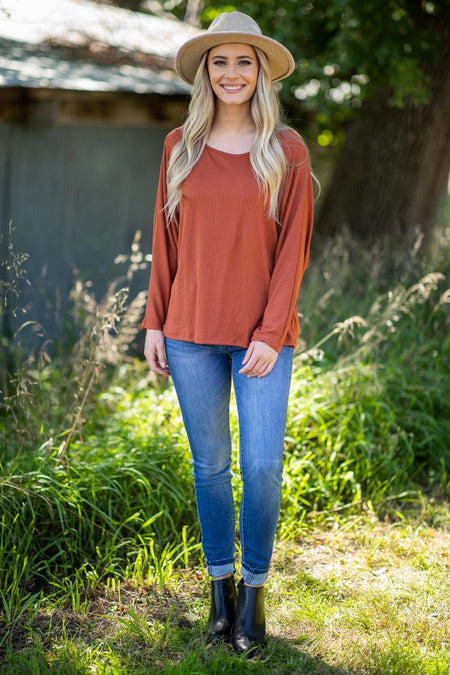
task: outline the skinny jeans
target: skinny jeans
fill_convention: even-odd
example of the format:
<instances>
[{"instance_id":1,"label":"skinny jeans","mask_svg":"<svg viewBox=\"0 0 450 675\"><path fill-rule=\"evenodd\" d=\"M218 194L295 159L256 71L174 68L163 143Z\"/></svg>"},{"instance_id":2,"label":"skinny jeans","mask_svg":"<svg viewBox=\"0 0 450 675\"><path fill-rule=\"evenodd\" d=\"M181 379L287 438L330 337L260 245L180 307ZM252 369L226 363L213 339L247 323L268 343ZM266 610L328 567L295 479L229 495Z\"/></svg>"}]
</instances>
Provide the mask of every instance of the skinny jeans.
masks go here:
<instances>
[{"instance_id":1,"label":"skinny jeans","mask_svg":"<svg viewBox=\"0 0 450 675\"><path fill-rule=\"evenodd\" d=\"M166 354L191 449L197 507L202 537L202 545L210 575L216 577L235 572L235 533L236 527L235 508L232 489L230 420L229 415L231 386L233 382L239 421L239 449L240 471L243 485L239 517L239 528L241 551L241 572L245 582L252 585L262 584L267 580L280 508L283 465L282 460L288 400L292 369L293 347L283 346L272 371L264 377L260 378L239 374L246 351L241 347L218 345L205 345L171 339L165 337Z\"/></svg>"}]
</instances>

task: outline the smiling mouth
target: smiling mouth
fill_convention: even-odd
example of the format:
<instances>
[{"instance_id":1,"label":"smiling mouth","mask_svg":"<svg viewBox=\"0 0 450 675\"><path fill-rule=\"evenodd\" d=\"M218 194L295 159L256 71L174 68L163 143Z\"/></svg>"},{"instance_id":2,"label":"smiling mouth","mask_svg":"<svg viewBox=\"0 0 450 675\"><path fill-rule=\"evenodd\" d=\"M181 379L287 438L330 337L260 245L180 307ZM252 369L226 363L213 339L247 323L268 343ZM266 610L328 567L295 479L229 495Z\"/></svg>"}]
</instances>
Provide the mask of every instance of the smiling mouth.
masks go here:
<instances>
[{"instance_id":1,"label":"smiling mouth","mask_svg":"<svg viewBox=\"0 0 450 675\"><path fill-rule=\"evenodd\" d=\"M221 85L222 88L226 91L232 93L240 91L244 88L245 85Z\"/></svg>"}]
</instances>

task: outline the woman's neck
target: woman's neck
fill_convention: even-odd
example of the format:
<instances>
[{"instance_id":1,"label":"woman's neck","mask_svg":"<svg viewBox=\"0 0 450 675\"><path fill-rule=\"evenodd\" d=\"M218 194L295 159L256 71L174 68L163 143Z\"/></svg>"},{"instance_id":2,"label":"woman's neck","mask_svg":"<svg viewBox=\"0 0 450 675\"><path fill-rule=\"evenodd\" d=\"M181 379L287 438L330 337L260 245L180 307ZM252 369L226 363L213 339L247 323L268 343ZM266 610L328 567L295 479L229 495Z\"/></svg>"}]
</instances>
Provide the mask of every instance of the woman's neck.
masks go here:
<instances>
[{"instance_id":1,"label":"woman's neck","mask_svg":"<svg viewBox=\"0 0 450 675\"><path fill-rule=\"evenodd\" d=\"M216 107L213 128L223 131L229 130L232 134L242 131L246 132L250 129L254 129L254 124L250 110L250 105L225 105L220 101L216 100Z\"/></svg>"},{"instance_id":2,"label":"woman's neck","mask_svg":"<svg viewBox=\"0 0 450 675\"><path fill-rule=\"evenodd\" d=\"M220 104L216 106L216 112L209 136L208 140L208 144L218 149L237 153L249 151L254 138L255 129L255 125L250 113L250 106L224 106Z\"/></svg>"}]
</instances>

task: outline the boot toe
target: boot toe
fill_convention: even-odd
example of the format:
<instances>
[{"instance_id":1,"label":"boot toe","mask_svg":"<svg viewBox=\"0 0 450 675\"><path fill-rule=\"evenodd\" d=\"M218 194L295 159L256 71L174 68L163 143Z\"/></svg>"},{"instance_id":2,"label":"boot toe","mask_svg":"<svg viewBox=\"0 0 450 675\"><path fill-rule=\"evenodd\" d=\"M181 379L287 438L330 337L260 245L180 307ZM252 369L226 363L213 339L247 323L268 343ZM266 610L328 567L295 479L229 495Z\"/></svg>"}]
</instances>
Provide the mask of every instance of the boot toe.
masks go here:
<instances>
[{"instance_id":1,"label":"boot toe","mask_svg":"<svg viewBox=\"0 0 450 675\"><path fill-rule=\"evenodd\" d=\"M238 637L234 636L233 645L234 649L237 654L241 654L246 656L246 658L252 658L260 653L261 648L264 646L265 642L260 642L252 641L247 635L243 635Z\"/></svg>"},{"instance_id":2,"label":"boot toe","mask_svg":"<svg viewBox=\"0 0 450 675\"><path fill-rule=\"evenodd\" d=\"M230 642L232 634L232 627L228 621L219 620L214 623L216 624L208 626L207 635L207 642L211 644L221 641Z\"/></svg>"}]
</instances>

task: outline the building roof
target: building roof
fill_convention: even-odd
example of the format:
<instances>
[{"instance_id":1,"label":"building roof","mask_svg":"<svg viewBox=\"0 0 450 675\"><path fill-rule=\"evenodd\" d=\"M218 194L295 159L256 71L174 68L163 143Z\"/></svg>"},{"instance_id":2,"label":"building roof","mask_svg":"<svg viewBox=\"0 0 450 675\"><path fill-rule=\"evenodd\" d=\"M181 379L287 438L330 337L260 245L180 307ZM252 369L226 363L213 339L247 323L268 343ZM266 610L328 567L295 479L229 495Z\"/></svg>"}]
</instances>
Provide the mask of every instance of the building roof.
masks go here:
<instances>
[{"instance_id":1,"label":"building roof","mask_svg":"<svg viewBox=\"0 0 450 675\"><path fill-rule=\"evenodd\" d=\"M111 91L122 90L143 93L187 93L188 88L176 75L173 64L176 52L184 41L197 34L198 30L170 16L152 16L85 0L0 0L0 86L68 89L90 91Z\"/></svg>"}]
</instances>

